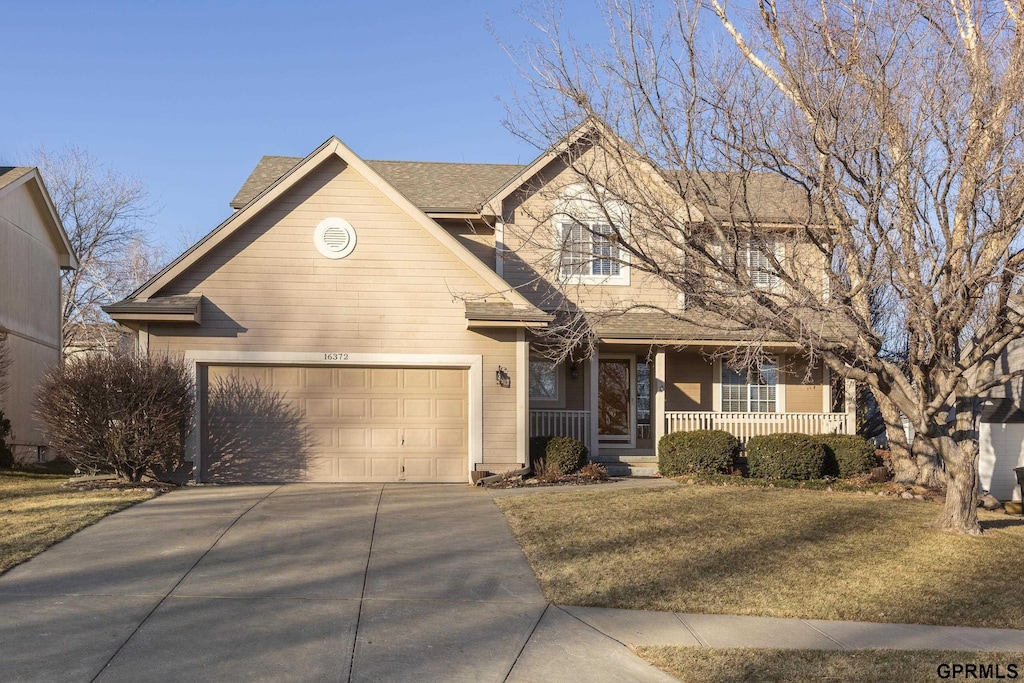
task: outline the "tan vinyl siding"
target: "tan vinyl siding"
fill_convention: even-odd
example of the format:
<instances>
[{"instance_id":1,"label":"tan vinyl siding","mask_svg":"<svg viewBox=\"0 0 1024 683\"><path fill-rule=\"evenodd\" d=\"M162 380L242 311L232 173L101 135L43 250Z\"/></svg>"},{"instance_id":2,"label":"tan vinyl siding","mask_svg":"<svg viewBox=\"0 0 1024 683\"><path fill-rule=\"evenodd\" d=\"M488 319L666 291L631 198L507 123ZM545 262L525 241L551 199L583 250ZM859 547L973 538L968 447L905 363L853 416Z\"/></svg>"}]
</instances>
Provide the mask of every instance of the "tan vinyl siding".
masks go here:
<instances>
[{"instance_id":1,"label":"tan vinyl siding","mask_svg":"<svg viewBox=\"0 0 1024 683\"><path fill-rule=\"evenodd\" d=\"M0 396L5 415L12 421L12 439L19 457L35 457L35 447L46 443L42 425L34 419L32 404L37 387L43 373L60 360L60 273L58 255L49 232L41 198L33 183L25 183L0 197L0 325L10 330L8 337L9 356L12 363L8 376L10 386L6 396Z\"/></svg>"},{"instance_id":2,"label":"tan vinyl siding","mask_svg":"<svg viewBox=\"0 0 1024 683\"><path fill-rule=\"evenodd\" d=\"M714 379L713 364L698 351L683 351L667 350L666 355L666 410L687 411L713 411L713 385Z\"/></svg>"},{"instance_id":3,"label":"tan vinyl siding","mask_svg":"<svg viewBox=\"0 0 1024 683\"><path fill-rule=\"evenodd\" d=\"M504 278L536 305L553 308L567 301L587 310L621 309L633 304L644 304L669 310L679 309L680 293L656 276L631 269L628 284L564 284L557 287L559 242L554 214L560 194L568 187L580 183L579 169L596 168L597 178L605 177L604 163L592 149L582 149L578 146L573 149L575 170L569 167L563 158L556 159L504 202L502 209L505 220L504 241L507 249L503 269ZM808 276L813 292L823 291L825 283L824 260L819 250L809 243L797 243L791 233L777 236L784 248L784 262L791 264L791 273ZM667 263L682 256L675 246L656 236L646 237L642 231L634 237L636 245L657 261ZM679 202L679 197L666 190L665 202Z\"/></svg>"},{"instance_id":4,"label":"tan vinyl siding","mask_svg":"<svg viewBox=\"0 0 1024 683\"><path fill-rule=\"evenodd\" d=\"M628 284L568 285L559 290L550 283L557 273L556 229L552 217L553 201L562 188L578 182L578 175L560 159L556 159L536 177L528 181L523 190L513 194L505 201L503 209L506 220L504 238L507 251L504 266L504 278L535 305L552 307L561 302L563 295L576 305L593 310L611 309L631 303L641 303L673 309L678 306L678 295L659 278L633 270ZM589 152L580 164L594 163Z\"/></svg>"},{"instance_id":5,"label":"tan vinyl siding","mask_svg":"<svg viewBox=\"0 0 1024 683\"><path fill-rule=\"evenodd\" d=\"M440 225L450 234L457 239L460 244L487 266L491 270L495 270L495 238L493 229L480 221L452 219L442 219L435 221Z\"/></svg>"},{"instance_id":6,"label":"tan vinyl siding","mask_svg":"<svg viewBox=\"0 0 1024 683\"><path fill-rule=\"evenodd\" d=\"M516 465L516 389L497 386L493 378L498 364L508 369L514 383L516 376L515 329L476 332L467 330L462 297L496 297L482 279L362 177L339 160L331 158L163 290L160 295L203 294L202 327L150 324L150 348L179 352L213 350L482 355L483 365L483 462L498 465ZM322 257L312 242L315 225L328 216L341 216L352 224L357 234L357 245L351 256L337 261Z\"/></svg>"},{"instance_id":7,"label":"tan vinyl siding","mask_svg":"<svg viewBox=\"0 0 1024 683\"><path fill-rule=\"evenodd\" d=\"M813 367L808 373L807 360L799 358L789 358L782 374L786 387L786 412L797 412L820 413L823 409L824 392L826 388L823 384L823 372L821 367Z\"/></svg>"}]
</instances>

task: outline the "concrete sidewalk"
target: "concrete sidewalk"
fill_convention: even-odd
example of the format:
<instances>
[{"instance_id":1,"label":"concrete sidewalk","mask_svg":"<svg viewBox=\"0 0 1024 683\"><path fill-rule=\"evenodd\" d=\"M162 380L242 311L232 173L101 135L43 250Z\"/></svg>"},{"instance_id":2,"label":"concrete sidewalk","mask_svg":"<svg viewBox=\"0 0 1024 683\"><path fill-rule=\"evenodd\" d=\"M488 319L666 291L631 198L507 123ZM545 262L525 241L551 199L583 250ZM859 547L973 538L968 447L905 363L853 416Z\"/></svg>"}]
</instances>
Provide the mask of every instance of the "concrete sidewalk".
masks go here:
<instances>
[{"instance_id":1,"label":"concrete sidewalk","mask_svg":"<svg viewBox=\"0 0 1024 683\"><path fill-rule=\"evenodd\" d=\"M794 619L742 616L698 614L565 606L562 610L601 633L627 646L658 645L834 650L849 649L1024 651L1024 630Z\"/></svg>"}]
</instances>

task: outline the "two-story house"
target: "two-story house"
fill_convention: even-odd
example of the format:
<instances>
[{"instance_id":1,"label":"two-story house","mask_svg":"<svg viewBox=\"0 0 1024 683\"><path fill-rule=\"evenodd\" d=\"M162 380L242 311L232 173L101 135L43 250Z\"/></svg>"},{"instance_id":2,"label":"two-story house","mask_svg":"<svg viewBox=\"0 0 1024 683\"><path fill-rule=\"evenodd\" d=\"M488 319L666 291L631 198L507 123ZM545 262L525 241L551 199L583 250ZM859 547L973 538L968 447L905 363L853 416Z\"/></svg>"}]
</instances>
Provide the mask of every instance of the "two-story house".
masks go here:
<instances>
[{"instance_id":1,"label":"two-story house","mask_svg":"<svg viewBox=\"0 0 1024 683\"><path fill-rule=\"evenodd\" d=\"M752 342L747 332L722 320L687 324L670 314L684 304L687 293L631 266L614 239L602 237L619 221L631 221L628 210L587 214L587 190L566 155L581 154L582 139L569 138L528 165L365 161L333 137L304 158L264 156L231 203L235 213L126 300L105 309L116 321L137 331L140 348L184 354L195 368L200 395L198 425L191 450L196 478L211 481L467 481L475 471L502 472L526 463L530 435L568 435L585 441L593 459L621 467L653 468L657 438L668 431L723 428L741 437L774 431L841 432L852 429L851 402L838 401L827 371L803 363L793 340L773 338L761 363L751 372L732 369L715 351ZM586 321L590 343L553 360L544 350L566 317ZM764 249L748 249L740 258L774 287L772 276L757 259ZM777 185L765 184L765 208L784 200ZM798 246L781 247L780 258L800 258Z\"/></svg>"}]
</instances>

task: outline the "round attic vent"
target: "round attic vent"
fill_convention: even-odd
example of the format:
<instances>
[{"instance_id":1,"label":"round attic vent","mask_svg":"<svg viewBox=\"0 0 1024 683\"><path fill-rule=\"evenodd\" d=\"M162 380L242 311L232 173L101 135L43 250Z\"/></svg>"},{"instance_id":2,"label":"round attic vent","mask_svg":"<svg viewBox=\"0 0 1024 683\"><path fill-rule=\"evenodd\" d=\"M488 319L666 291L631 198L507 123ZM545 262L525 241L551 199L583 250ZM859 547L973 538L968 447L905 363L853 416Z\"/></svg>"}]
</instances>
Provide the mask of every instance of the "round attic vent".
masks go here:
<instances>
[{"instance_id":1,"label":"round attic vent","mask_svg":"<svg viewBox=\"0 0 1024 683\"><path fill-rule=\"evenodd\" d=\"M320 222L316 228L314 234L315 245L322 255L331 259L341 259L351 254L356 245L356 234L354 228L344 219L337 217L330 217Z\"/></svg>"}]
</instances>

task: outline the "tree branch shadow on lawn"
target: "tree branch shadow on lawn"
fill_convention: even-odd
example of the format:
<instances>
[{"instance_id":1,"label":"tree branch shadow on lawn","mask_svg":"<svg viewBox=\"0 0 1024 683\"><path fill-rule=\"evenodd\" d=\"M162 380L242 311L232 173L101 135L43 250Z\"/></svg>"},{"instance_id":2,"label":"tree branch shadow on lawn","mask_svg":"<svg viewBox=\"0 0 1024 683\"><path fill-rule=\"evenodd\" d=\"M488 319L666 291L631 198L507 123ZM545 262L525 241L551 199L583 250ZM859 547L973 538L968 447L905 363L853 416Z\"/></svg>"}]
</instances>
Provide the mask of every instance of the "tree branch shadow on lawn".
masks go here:
<instances>
[{"instance_id":1,"label":"tree branch shadow on lawn","mask_svg":"<svg viewBox=\"0 0 1024 683\"><path fill-rule=\"evenodd\" d=\"M771 616L896 622L1023 627L1024 601L1006 597L1016 563L1001 564L984 540L955 537L928 529L905 539L892 539L894 519L917 531L914 507L901 509L886 501L872 501L871 505L806 507L783 527L775 519L737 518L729 522L728 502L700 507L681 529L676 520L654 519L654 528L638 529L632 523L599 537L565 538L553 571L539 558L547 596L557 602L564 596L575 597L569 604ZM987 520L990 529L1012 529L1021 525L1017 520ZM685 542L692 549L679 554L667 545ZM556 569L561 561L577 570Z\"/></svg>"}]
</instances>

